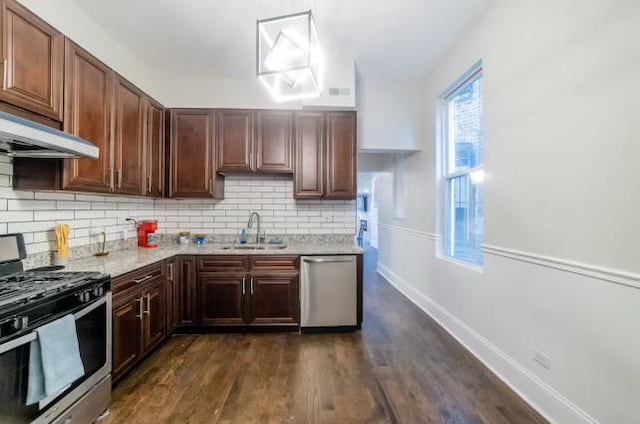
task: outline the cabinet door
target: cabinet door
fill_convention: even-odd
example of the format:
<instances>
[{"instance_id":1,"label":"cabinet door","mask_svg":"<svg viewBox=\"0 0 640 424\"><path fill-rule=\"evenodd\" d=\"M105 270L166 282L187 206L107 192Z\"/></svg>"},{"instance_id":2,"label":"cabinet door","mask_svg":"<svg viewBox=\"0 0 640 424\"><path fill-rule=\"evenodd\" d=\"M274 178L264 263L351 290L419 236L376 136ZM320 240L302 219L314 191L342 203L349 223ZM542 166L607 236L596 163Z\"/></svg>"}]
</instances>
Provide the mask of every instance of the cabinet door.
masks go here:
<instances>
[{"instance_id":1,"label":"cabinet door","mask_svg":"<svg viewBox=\"0 0 640 424\"><path fill-rule=\"evenodd\" d=\"M289 173L293 173L293 153L292 130L292 115L290 112L272 111L259 111L257 115L256 156L256 170L262 172Z\"/></svg>"},{"instance_id":2,"label":"cabinet door","mask_svg":"<svg viewBox=\"0 0 640 424\"><path fill-rule=\"evenodd\" d=\"M271 274L259 274L251 277L249 286L251 301L250 313L249 318L251 324L286 324L297 325L299 321L299 310L298 277L298 273L280 274L269 273Z\"/></svg>"},{"instance_id":3,"label":"cabinet door","mask_svg":"<svg viewBox=\"0 0 640 424\"><path fill-rule=\"evenodd\" d=\"M165 290L166 294L166 315L166 321L167 335L173 333L179 321L179 309L176 303L178 288L176 274L176 261L174 257L166 261L166 286Z\"/></svg>"},{"instance_id":4,"label":"cabinet door","mask_svg":"<svg viewBox=\"0 0 640 424\"><path fill-rule=\"evenodd\" d=\"M224 110L218 112L218 134L217 138L218 154L217 172L247 172L253 169L252 151L253 137L253 112L245 110Z\"/></svg>"},{"instance_id":5,"label":"cabinet door","mask_svg":"<svg viewBox=\"0 0 640 424\"><path fill-rule=\"evenodd\" d=\"M63 35L33 14L14 0L2 0L1 46L3 63L3 85L0 95L1 100L60 121L62 121L64 40Z\"/></svg>"},{"instance_id":6,"label":"cabinet door","mask_svg":"<svg viewBox=\"0 0 640 424\"><path fill-rule=\"evenodd\" d=\"M141 355L141 336L143 305L141 294L139 292L127 298L123 303L116 302L112 312L113 336L113 372L114 380L121 376L134 365L137 363Z\"/></svg>"},{"instance_id":7,"label":"cabinet door","mask_svg":"<svg viewBox=\"0 0 640 424\"><path fill-rule=\"evenodd\" d=\"M144 304L143 311L144 320L143 333L143 354L148 352L158 345L164 338L166 334L166 308L165 283L164 279L159 279L155 282L149 283L142 296Z\"/></svg>"},{"instance_id":8,"label":"cabinet door","mask_svg":"<svg viewBox=\"0 0 640 424\"><path fill-rule=\"evenodd\" d=\"M356 124L356 114L353 112L328 112L327 117L327 157L325 198L330 199L355 199L356 195L357 167Z\"/></svg>"},{"instance_id":9,"label":"cabinet door","mask_svg":"<svg viewBox=\"0 0 640 424\"><path fill-rule=\"evenodd\" d=\"M115 126L114 162L115 192L129 194L143 194L143 175L145 162L143 157L144 147L144 116L143 93L121 78L116 77L115 102L116 107Z\"/></svg>"},{"instance_id":10,"label":"cabinet door","mask_svg":"<svg viewBox=\"0 0 640 424\"><path fill-rule=\"evenodd\" d=\"M246 300L246 287L247 281L246 274L213 274L199 273L199 290L198 295L200 306L201 323L204 325L241 325L245 323L246 309L245 298Z\"/></svg>"},{"instance_id":11,"label":"cabinet door","mask_svg":"<svg viewBox=\"0 0 640 424\"><path fill-rule=\"evenodd\" d=\"M147 122L145 139L146 145L146 194L155 197L162 197L164 193L164 150L164 144L165 118L163 106L147 99L146 118Z\"/></svg>"},{"instance_id":12,"label":"cabinet door","mask_svg":"<svg viewBox=\"0 0 640 424\"><path fill-rule=\"evenodd\" d=\"M217 196L214 166L215 161L214 148L214 137L215 131L214 112L205 110L171 110L171 167L170 196L175 197L197 197L204 198Z\"/></svg>"},{"instance_id":13,"label":"cabinet door","mask_svg":"<svg viewBox=\"0 0 640 424\"><path fill-rule=\"evenodd\" d=\"M113 178L111 129L112 119L113 93L113 72L106 66L67 39L65 46L65 105L64 130L69 133L80 137L95 144L100 150L98 159L74 159L65 161L63 184L64 189L107 192L111 190Z\"/></svg>"},{"instance_id":14,"label":"cabinet door","mask_svg":"<svg viewBox=\"0 0 640 424\"><path fill-rule=\"evenodd\" d=\"M177 324L183 326L188 326L196 324L196 261L195 257L180 257L175 261L178 267L177 280L177 296L174 297L174 310L176 307L175 302L177 302L178 319Z\"/></svg>"},{"instance_id":15,"label":"cabinet door","mask_svg":"<svg viewBox=\"0 0 640 424\"><path fill-rule=\"evenodd\" d=\"M294 197L300 199L317 199L323 197L324 163L323 157L324 151L324 113L303 112L295 114L295 165L294 188Z\"/></svg>"}]
</instances>

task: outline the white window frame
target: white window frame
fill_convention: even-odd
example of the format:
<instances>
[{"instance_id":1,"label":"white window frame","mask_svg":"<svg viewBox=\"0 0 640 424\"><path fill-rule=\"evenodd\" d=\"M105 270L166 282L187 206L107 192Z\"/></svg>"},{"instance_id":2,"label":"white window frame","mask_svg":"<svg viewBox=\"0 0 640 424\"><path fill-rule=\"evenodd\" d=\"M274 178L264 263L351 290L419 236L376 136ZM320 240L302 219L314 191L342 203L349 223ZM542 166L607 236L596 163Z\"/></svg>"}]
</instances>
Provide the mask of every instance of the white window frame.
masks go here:
<instances>
[{"instance_id":1,"label":"white window frame","mask_svg":"<svg viewBox=\"0 0 640 424\"><path fill-rule=\"evenodd\" d=\"M455 225L455 221L448 216L452 206L450 204L452 197L449 192L450 182L461 176L476 174L484 175L484 167L480 166L462 171L454 171L454 159L450 151L451 129L449 125L450 107L450 100L470 84L483 77L483 65L480 61L475 64L443 92L438 99L438 107L437 150L439 159L437 168L438 178L438 193L439 203L437 220L438 236L439 240L437 252L437 257L444 260L457 264L475 271L483 272L483 265L468 262L457 258L449 254L448 248L449 239L449 235L453 233L451 226Z\"/></svg>"}]
</instances>

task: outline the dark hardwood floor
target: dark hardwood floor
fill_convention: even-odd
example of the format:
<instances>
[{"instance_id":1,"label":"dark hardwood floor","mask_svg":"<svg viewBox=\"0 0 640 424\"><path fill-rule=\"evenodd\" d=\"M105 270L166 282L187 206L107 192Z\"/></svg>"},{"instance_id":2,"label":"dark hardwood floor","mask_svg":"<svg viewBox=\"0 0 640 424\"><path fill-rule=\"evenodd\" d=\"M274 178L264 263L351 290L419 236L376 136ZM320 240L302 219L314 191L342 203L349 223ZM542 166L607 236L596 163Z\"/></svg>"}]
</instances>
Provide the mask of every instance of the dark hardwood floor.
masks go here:
<instances>
[{"instance_id":1,"label":"dark hardwood floor","mask_svg":"<svg viewBox=\"0 0 640 424\"><path fill-rule=\"evenodd\" d=\"M375 250L365 256L365 313L363 330L357 333L313 335L276 334L175 336L115 389L111 414L103 423L442 423L460 424L473 423L543 423L547 422L514 393L433 321L375 273Z\"/></svg>"}]
</instances>

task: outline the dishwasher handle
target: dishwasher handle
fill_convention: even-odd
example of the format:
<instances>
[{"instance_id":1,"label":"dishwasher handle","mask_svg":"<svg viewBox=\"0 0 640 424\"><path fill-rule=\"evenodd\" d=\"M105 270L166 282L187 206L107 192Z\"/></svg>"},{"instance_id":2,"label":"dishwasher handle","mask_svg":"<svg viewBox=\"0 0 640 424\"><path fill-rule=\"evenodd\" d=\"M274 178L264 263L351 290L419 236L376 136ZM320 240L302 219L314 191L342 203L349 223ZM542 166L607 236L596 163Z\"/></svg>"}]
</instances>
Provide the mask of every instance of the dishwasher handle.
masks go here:
<instances>
[{"instance_id":1,"label":"dishwasher handle","mask_svg":"<svg viewBox=\"0 0 640 424\"><path fill-rule=\"evenodd\" d=\"M351 256L344 257L336 256L338 257L333 257L331 258L327 257L317 258L305 257L304 256L303 261L309 263L328 263L347 262L351 262L355 261L355 257Z\"/></svg>"}]
</instances>

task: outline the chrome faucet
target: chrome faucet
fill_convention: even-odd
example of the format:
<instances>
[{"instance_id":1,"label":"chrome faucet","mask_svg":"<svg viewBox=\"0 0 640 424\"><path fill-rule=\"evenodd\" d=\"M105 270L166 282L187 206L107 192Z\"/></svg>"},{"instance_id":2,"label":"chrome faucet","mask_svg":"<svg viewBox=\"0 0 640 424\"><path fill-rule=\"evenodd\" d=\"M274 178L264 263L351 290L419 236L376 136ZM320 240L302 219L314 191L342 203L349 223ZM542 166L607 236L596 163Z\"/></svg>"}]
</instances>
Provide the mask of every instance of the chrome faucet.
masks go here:
<instances>
[{"instance_id":1,"label":"chrome faucet","mask_svg":"<svg viewBox=\"0 0 640 424\"><path fill-rule=\"evenodd\" d=\"M261 224L261 218L259 214L259 213L255 212L251 212L247 226L248 228L252 228L254 215L257 219L257 225L256 240L256 244L260 244Z\"/></svg>"}]
</instances>

